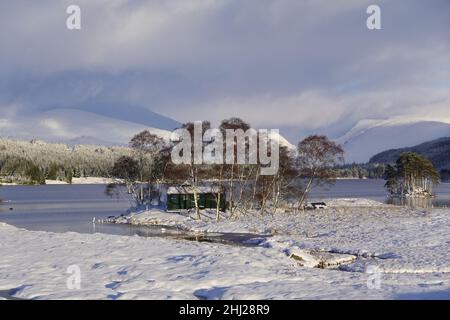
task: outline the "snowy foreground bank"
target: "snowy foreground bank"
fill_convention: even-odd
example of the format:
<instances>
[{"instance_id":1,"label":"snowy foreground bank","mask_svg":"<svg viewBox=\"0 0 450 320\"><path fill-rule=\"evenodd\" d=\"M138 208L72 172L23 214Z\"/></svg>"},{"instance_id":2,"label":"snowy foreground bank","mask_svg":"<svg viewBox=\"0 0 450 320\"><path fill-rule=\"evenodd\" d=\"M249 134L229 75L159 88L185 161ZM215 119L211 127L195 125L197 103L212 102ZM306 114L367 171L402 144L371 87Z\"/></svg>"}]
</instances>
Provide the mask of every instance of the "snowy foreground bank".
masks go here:
<instances>
[{"instance_id":1,"label":"snowy foreground bank","mask_svg":"<svg viewBox=\"0 0 450 320\"><path fill-rule=\"evenodd\" d=\"M285 214L263 217L251 216L234 221L195 221L189 217L153 211L135 214L131 220L134 224L167 224L201 232L249 232L273 236L257 240L258 246L249 247L162 238L129 237L100 234L87 235L72 233L59 234L27 231L0 223L0 292L11 292L15 297L46 299L305 299L450 299L450 211L441 209L417 210L394 207L368 201L348 201L331 203L332 207L326 210L308 211L301 215ZM68 289L67 282L71 275L68 271L72 265L79 267L81 274L81 289Z\"/></svg>"}]
</instances>

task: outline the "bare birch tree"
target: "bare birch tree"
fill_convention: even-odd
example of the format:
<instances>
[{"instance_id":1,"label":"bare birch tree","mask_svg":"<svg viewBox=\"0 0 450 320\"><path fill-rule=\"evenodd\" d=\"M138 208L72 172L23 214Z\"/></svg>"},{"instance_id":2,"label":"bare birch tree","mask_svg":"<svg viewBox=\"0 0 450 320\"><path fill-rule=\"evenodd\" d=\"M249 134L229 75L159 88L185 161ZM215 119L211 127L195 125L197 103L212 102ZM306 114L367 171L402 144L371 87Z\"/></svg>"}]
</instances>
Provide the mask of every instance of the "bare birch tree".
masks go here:
<instances>
[{"instance_id":1,"label":"bare birch tree","mask_svg":"<svg viewBox=\"0 0 450 320\"><path fill-rule=\"evenodd\" d=\"M297 152L298 150L297 162L300 172L300 177L306 180L306 185L303 191L300 195L298 204L299 208L303 208L306 200L313 186L325 183L332 183L336 178L336 172L334 167L343 161L343 151L342 147L334 142L329 140L326 136L312 135L298 143Z\"/></svg>"}]
</instances>

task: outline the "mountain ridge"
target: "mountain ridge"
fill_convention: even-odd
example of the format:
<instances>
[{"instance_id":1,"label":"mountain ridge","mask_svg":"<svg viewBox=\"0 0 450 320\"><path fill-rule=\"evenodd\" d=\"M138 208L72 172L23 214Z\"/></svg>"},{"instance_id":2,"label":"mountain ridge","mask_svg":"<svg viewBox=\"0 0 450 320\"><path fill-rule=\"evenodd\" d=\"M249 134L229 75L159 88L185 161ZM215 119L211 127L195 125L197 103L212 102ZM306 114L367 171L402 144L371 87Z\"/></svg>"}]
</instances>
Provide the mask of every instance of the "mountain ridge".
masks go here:
<instances>
[{"instance_id":1,"label":"mountain ridge","mask_svg":"<svg viewBox=\"0 0 450 320\"><path fill-rule=\"evenodd\" d=\"M395 162L398 157L401 153L406 152L414 152L422 155L431 161L435 165L437 169L442 170L450 170L450 136L429 141L412 147L393 149L387 150L383 152L377 154L370 159L369 163L382 163L387 164Z\"/></svg>"},{"instance_id":2,"label":"mountain ridge","mask_svg":"<svg viewBox=\"0 0 450 320\"><path fill-rule=\"evenodd\" d=\"M385 120L368 120L365 122L360 121L351 129L346 134L334 140L343 146L345 153L345 158L347 163L365 163L369 161L371 157L379 153L387 150L408 147L412 147L422 143L444 137L450 136L450 123L446 119L439 121L433 119L405 118L407 119L396 118Z\"/></svg>"}]
</instances>

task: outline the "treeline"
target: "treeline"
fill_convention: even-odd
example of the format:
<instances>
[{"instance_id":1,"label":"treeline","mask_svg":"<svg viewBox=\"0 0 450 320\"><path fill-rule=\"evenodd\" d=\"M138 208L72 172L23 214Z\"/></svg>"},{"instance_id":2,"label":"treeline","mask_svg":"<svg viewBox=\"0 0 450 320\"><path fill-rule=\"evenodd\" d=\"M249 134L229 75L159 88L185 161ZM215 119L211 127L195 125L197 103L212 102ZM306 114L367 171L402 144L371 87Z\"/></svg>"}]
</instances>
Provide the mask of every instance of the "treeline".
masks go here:
<instances>
[{"instance_id":1,"label":"treeline","mask_svg":"<svg viewBox=\"0 0 450 320\"><path fill-rule=\"evenodd\" d=\"M114 164L120 157L131 155L131 149L124 147L104 147L83 145L79 145L71 148L64 144L47 143L37 140L29 141L31 142L0 138L0 177L3 182L13 182L27 184L44 184L46 179L53 180L59 180L71 183L73 177L111 177Z\"/></svg>"},{"instance_id":2,"label":"treeline","mask_svg":"<svg viewBox=\"0 0 450 320\"><path fill-rule=\"evenodd\" d=\"M385 179L387 167L390 165L395 165L395 160L391 163L386 164L384 163L377 163L355 164L349 164L336 166L336 173L338 178L366 179ZM443 169L439 171L442 182L446 182L450 181L450 169Z\"/></svg>"},{"instance_id":3,"label":"treeline","mask_svg":"<svg viewBox=\"0 0 450 320\"><path fill-rule=\"evenodd\" d=\"M335 168L337 172L337 176L340 178L345 178L366 179L383 179L385 175L386 165L382 163L380 164L376 163L358 164L353 163L353 164L340 165Z\"/></svg>"}]
</instances>

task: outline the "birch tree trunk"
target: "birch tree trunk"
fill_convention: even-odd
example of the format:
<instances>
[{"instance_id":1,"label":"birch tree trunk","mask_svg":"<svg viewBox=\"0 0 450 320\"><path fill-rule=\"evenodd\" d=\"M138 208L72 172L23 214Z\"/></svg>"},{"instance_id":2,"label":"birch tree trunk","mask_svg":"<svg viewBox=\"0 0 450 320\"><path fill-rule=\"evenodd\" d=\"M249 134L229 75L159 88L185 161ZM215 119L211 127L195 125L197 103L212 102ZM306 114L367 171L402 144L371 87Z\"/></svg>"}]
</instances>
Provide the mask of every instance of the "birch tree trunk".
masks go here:
<instances>
[{"instance_id":1,"label":"birch tree trunk","mask_svg":"<svg viewBox=\"0 0 450 320\"><path fill-rule=\"evenodd\" d=\"M299 209L300 207L303 212L304 207L304 203L306 199L313 181L314 177L315 176L311 176L309 179L308 183L304 191L301 196L299 203Z\"/></svg>"}]
</instances>

